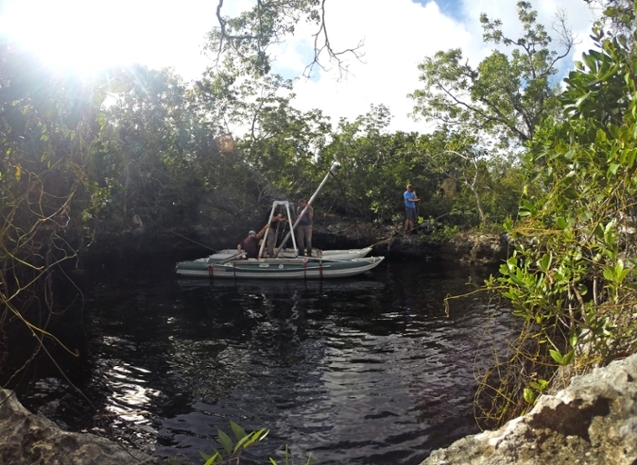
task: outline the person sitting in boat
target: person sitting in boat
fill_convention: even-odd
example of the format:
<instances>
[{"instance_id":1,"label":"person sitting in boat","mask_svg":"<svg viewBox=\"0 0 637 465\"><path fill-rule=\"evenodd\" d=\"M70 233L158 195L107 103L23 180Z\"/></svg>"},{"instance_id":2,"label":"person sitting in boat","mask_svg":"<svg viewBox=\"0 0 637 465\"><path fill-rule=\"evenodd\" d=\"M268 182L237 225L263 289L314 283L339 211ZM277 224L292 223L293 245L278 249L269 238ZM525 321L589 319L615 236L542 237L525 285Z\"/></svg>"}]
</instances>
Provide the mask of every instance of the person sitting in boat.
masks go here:
<instances>
[{"instance_id":1,"label":"person sitting in boat","mask_svg":"<svg viewBox=\"0 0 637 465\"><path fill-rule=\"evenodd\" d=\"M250 230L247 237L237 246L237 250L239 255L245 254L245 258L258 258L259 246L259 241L263 236L270 224L268 222L258 233L253 230Z\"/></svg>"},{"instance_id":2,"label":"person sitting in boat","mask_svg":"<svg viewBox=\"0 0 637 465\"><path fill-rule=\"evenodd\" d=\"M274 248L276 244L278 229L282 229L285 224L285 219L281 213L273 216L269 225L269 229L266 240L267 256L271 258L274 257Z\"/></svg>"}]
</instances>

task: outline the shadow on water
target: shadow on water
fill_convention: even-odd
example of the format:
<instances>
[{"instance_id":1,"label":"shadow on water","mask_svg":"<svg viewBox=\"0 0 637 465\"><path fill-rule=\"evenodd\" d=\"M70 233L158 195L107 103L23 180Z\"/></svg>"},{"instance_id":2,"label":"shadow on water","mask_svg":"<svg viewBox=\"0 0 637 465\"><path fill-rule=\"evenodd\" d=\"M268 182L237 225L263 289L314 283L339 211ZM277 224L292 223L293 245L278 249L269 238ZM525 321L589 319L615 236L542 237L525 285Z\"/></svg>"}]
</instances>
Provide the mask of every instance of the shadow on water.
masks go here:
<instances>
[{"instance_id":1,"label":"shadow on water","mask_svg":"<svg viewBox=\"0 0 637 465\"><path fill-rule=\"evenodd\" d=\"M490 309L485 296L474 296L453 302L449 318L444 313L443 297L468 292L467 279L480 284L493 270L442 266L429 263L389 263L358 279L326 281L252 282L182 280L163 269L130 270L114 276L100 275L86 305L89 354L77 383L98 408L97 424L125 443L131 443L162 456L177 457L181 462L201 463L200 451L208 453L220 447L216 440L218 427L228 432L231 419L248 429L269 428L269 437L247 452L241 464L264 463L264 456L280 459L283 446L289 445L298 464L311 453L315 464L418 464L434 449L448 445L459 437L476 432L472 403L476 387L474 368L489 361L493 343L503 345L511 324L507 314ZM89 429L95 421L91 409L74 407L71 415L64 413L71 403L83 403L62 381L48 375L22 390L22 402L74 430Z\"/></svg>"}]
</instances>

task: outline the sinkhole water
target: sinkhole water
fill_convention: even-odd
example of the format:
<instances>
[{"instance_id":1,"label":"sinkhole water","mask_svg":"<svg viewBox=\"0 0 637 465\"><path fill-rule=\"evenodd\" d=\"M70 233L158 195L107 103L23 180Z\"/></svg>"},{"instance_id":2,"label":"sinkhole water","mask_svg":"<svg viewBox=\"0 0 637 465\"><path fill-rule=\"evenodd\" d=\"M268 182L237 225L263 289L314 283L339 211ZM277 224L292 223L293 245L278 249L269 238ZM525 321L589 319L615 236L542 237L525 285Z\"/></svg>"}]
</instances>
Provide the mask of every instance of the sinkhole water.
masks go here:
<instances>
[{"instance_id":1,"label":"sinkhole water","mask_svg":"<svg viewBox=\"0 0 637 465\"><path fill-rule=\"evenodd\" d=\"M283 452L287 444L294 463L304 464L311 453L313 464L418 464L434 450L478 430L473 419L473 398L477 388L476 371L489 365L494 348L502 347L515 326L507 310L492 308L486 295L478 293L451 302L448 316L443 305L445 296L467 294L495 269L426 262L388 262L361 278L319 281L253 282L177 279L169 266L148 265L118 270L98 270L92 274L93 285L71 330L61 331L64 342L83 353L79 359L60 356L60 364L69 378L62 377L41 356L30 376L16 385L19 400L32 411L40 412L67 429L100 433L155 455L174 458L182 463L203 464L200 454L222 449L216 437L219 428L231 435L230 420L249 430L266 428L270 434L242 456L241 464L265 464L269 457L285 464Z\"/></svg>"}]
</instances>

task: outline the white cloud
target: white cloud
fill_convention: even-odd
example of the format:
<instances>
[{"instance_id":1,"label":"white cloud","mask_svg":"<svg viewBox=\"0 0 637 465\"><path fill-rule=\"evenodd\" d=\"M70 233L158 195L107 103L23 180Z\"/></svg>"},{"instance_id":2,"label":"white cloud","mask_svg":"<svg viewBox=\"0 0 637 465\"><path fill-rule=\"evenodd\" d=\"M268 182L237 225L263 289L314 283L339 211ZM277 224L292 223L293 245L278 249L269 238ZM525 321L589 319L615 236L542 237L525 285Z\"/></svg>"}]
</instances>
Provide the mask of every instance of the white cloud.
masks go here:
<instances>
[{"instance_id":1,"label":"white cloud","mask_svg":"<svg viewBox=\"0 0 637 465\"><path fill-rule=\"evenodd\" d=\"M339 117L354 118L367 112L372 104L386 104L393 114L392 130L424 132L428 129L423 122L416 122L406 115L413 109L413 101L406 96L420 87L417 64L441 49L461 48L465 57L475 65L495 47L483 44L479 16L484 12L492 19L502 19L505 33L515 38L521 32L514 1L498 2L491 0L465 0L460 17L467 18L464 23L445 15L433 1L424 6L411 0L392 0L391 4L382 0L338 0L338 2L328 2L328 28L334 49L353 47L361 38L365 40L363 63L350 59L351 77L338 83L338 72L321 73L319 80L299 82L295 88L298 95L296 105L302 109L320 108L337 122ZM570 27L580 40L574 55L578 60L582 52L590 48L587 39L594 18L580 0L543 0L533 6L538 10L538 18L552 34L550 26L559 7L567 13Z\"/></svg>"},{"instance_id":2,"label":"white cloud","mask_svg":"<svg viewBox=\"0 0 637 465\"><path fill-rule=\"evenodd\" d=\"M437 5L432 2L424 6L405 0L393 0L390 7L384 0L342 0L329 5L327 24L332 47L336 50L354 47L364 39L362 62L350 57L348 60L350 75L339 81L340 76L336 68L327 73L320 72L320 79L309 81L301 80L296 84L297 100L296 105L302 109L319 108L332 117L335 124L341 116L350 120L369 111L371 105L383 104L389 107L394 117L393 129L422 132L426 127L424 122L416 122L406 117L413 105L406 95L419 87L417 66L425 56L433 54L441 48L462 47L472 39L463 27L441 13Z\"/></svg>"}]
</instances>

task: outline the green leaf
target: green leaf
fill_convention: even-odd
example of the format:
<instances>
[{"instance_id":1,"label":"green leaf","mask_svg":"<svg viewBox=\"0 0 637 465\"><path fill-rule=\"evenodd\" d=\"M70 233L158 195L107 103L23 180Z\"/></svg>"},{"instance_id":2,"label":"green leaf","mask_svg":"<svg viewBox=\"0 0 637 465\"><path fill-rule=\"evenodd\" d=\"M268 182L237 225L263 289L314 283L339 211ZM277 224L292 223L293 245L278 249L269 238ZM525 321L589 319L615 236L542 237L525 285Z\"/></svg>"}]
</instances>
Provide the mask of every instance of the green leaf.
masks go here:
<instances>
[{"instance_id":1,"label":"green leaf","mask_svg":"<svg viewBox=\"0 0 637 465\"><path fill-rule=\"evenodd\" d=\"M243 447L244 449L248 447L253 441L251 443L251 435L246 435L246 436L242 438L235 444L233 452L236 453L239 449Z\"/></svg>"},{"instance_id":2,"label":"green leaf","mask_svg":"<svg viewBox=\"0 0 637 465\"><path fill-rule=\"evenodd\" d=\"M536 398L535 394L532 389L528 388L524 388L523 393L524 400L529 404L533 404L534 403Z\"/></svg>"},{"instance_id":3,"label":"green leaf","mask_svg":"<svg viewBox=\"0 0 637 465\"><path fill-rule=\"evenodd\" d=\"M239 425L233 421L231 421L231 427L233 431L235 436L237 440L243 439L246 435L246 433L244 429Z\"/></svg>"},{"instance_id":4,"label":"green leaf","mask_svg":"<svg viewBox=\"0 0 637 465\"><path fill-rule=\"evenodd\" d=\"M511 218L509 217L507 217L504 222L503 224L503 228L508 232L513 232L513 222ZM1 175L0 178L1 180Z\"/></svg>"},{"instance_id":5,"label":"green leaf","mask_svg":"<svg viewBox=\"0 0 637 465\"><path fill-rule=\"evenodd\" d=\"M637 155L637 150L633 149L632 150L628 150L626 154L626 158L625 162L627 166L627 168L632 168L634 164L636 155Z\"/></svg>"},{"instance_id":6,"label":"green leaf","mask_svg":"<svg viewBox=\"0 0 637 465\"><path fill-rule=\"evenodd\" d=\"M563 358L560 352L553 349L550 349L549 351L550 355L557 363L561 365L562 363Z\"/></svg>"},{"instance_id":7,"label":"green leaf","mask_svg":"<svg viewBox=\"0 0 637 465\"><path fill-rule=\"evenodd\" d=\"M542 272L546 274L548 271L551 265L552 260L552 256L548 254L544 254L541 258L537 263Z\"/></svg>"},{"instance_id":8,"label":"green leaf","mask_svg":"<svg viewBox=\"0 0 637 465\"><path fill-rule=\"evenodd\" d=\"M596 140L595 142L599 144L600 143L604 142L608 139L607 138L606 132L601 129L598 129L596 136Z\"/></svg>"},{"instance_id":9,"label":"green leaf","mask_svg":"<svg viewBox=\"0 0 637 465\"><path fill-rule=\"evenodd\" d=\"M571 349L562 359L561 365L565 366L570 364L572 361L574 357L574 349Z\"/></svg>"},{"instance_id":10,"label":"green leaf","mask_svg":"<svg viewBox=\"0 0 637 465\"><path fill-rule=\"evenodd\" d=\"M220 453L218 452L216 452L213 456L209 457L204 464L205 465L212 465L216 462L217 458L220 462L222 461L222 457Z\"/></svg>"},{"instance_id":11,"label":"green leaf","mask_svg":"<svg viewBox=\"0 0 637 465\"><path fill-rule=\"evenodd\" d=\"M609 166L607 174L608 173L612 173L611 174L615 175L617 171L621 164L613 163Z\"/></svg>"},{"instance_id":12,"label":"green leaf","mask_svg":"<svg viewBox=\"0 0 637 465\"><path fill-rule=\"evenodd\" d=\"M256 442L263 439L268 435L269 431L264 429L262 429L255 432L250 433L247 437L249 438L243 443L243 447L244 449Z\"/></svg>"},{"instance_id":13,"label":"green leaf","mask_svg":"<svg viewBox=\"0 0 637 465\"><path fill-rule=\"evenodd\" d=\"M231 454L233 450L233 442L227 434L223 431L219 429L218 428L218 433L219 439L225 451L229 454Z\"/></svg>"},{"instance_id":14,"label":"green leaf","mask_svg":"<svg viewBox=\"0 0 637 465\"><path fill-rule=\"evenodd\" d=\"M557 226L558 228L563 230L564 229L567 227L567 223L565 219L562 217L558 217L556 221Z\"/></svg>"},{"instance_id":15,"label":"green leaf","mask_svg":"<svg viewBox=\"0 0 637 465\"><path fill-rule=\"evenodd\" d=\"M548 386L548 381L544 379L539 379L530 383L530 387L539 393L541 393L545 391Z\"/></svg>"},{"instance_id":16,"label":"green leaf","mask_svg":"<svg viewBox=\"0 0 637 465\"><path fill-rule=\"evenodd\" d=\"M521 203L522 203L522 208L527 210L532 213L536 212L535 211L535 208L534 204L529 201L525 199L523 199Z\"/></svg>"},{"instance_id":17,"label":"green leaf","mask_svg":"<svg viewBox=\"0 0 637 465\"><path fill-rule=\"evenodd\" d=\"M579 194L578 194L577 190L572 187L568 187L564 192L564 196L568 198L569 199L574 200L579 198Z\"/></svg>"}]
</instances>

